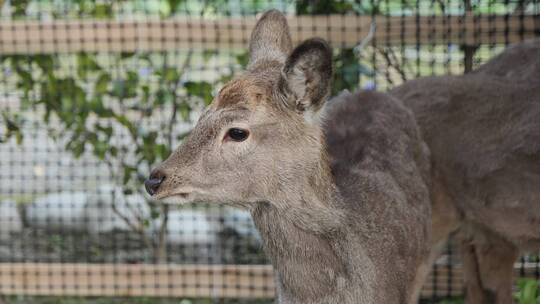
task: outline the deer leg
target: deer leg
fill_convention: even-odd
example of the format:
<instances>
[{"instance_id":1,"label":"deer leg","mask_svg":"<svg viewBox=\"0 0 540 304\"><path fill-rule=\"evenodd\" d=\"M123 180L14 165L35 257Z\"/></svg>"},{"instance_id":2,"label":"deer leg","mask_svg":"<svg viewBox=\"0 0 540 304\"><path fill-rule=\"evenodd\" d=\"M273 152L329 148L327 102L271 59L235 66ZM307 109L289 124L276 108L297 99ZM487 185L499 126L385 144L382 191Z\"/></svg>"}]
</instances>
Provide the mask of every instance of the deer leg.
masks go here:
<instances>
[{"instance_id":1,"label":"deer leg","mask_svg":"<svg viewBox=\"0 0 540 304\"><path fill-rule=\"evenodd\" d=\"M513 303L512 294L513 272L513 265L518 256L519 252L513 244L494 235L475 232L472 237L464 238L461 243L461 250L464 272L464 280L466 291L466 304L509 304Z\"/></svg>"}]
</instances>

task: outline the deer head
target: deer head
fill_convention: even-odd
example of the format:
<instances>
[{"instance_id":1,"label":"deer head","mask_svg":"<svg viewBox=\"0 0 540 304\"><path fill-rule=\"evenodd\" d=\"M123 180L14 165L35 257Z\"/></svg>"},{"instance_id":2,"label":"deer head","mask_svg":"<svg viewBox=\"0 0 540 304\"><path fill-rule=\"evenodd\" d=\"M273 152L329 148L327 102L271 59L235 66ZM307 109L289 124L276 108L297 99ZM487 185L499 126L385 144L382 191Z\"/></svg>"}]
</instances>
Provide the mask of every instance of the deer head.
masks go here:
<instances>
[{"instance_id":1,"label":"deer head","mask_svg":"<svg viewBox=\"0 0 540 304\"><path fill-rule=\"evenodd\" d=\"M145 184L147 191L157 199L163 199L166 203L180 204L200 201L246 205L261 201L280 201L279 197L299 192L306 183L317 185L316 178L329 172L326 165L320 114L329 91L332 71L331 48L321 39L308 39L293 50L286 18L279 11L269 11L264 14L257 23L252 33L249 48L249 63L246 71L225 85L202 115L191 133L170 157L153 170Z\"/></svg>"}]
</instances>

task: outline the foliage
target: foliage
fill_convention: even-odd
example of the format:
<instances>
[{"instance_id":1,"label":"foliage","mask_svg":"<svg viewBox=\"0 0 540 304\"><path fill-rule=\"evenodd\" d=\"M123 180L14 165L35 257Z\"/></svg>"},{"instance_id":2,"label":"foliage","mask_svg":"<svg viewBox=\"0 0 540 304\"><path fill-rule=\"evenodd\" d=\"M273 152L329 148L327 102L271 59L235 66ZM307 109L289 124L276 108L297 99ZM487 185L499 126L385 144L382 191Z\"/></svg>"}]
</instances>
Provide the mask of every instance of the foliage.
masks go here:
<instances>
[{"instance_id":1,"label":"foliage","mask_svg":"<svg viewBox=\"0 0 540 304\"><path fill-rule=\"evenodd\" d=\"M90 153L107 165L113 182L127 195L137 193L145 197L141 186L150 169L169 155L172 147L188 133L176 129L183 123L191 124L191 112L195 109L200 109L211 102L214 87L222 80L219 76L215 81L189 79L185 74L190 67L193 56L202 57L205 62L217 56L217 52L194 53L189 51L181 59L178 53L138 53L94 54L88 53L41 55L8 55L0 57L1 62L15 75L16 87L21 97L21 113L1 112L6 131L0 138L1 143L14 136L19 144L23 141L23 127L27 122L22 113L43 113L41 120L51 135L76 157ZM165 257L165 237L168 214L168 207L156 205L148 200L149 213L136 213L135 220L132 214L125 214L113 203L113 210L140 236L147 247L153 250L154 259L162 261ZM125 2L75 0L63 5L78 17L113 18L114 6ZM29 6L36 1L26 0L13 2L11 12L13 18L24 18L29 10ZM173 14L185 0L170 0L168 14ZM157 231L158 235L152 235L148 233L156 222L161 226L151 231ZM216 7L223 1L207 1ZM182 62L180 68L173 60ZM230 77L227 73L223 79Z\"/></svg>"},{"instance_id":2,"label":"foliage","mask_svg":"<svg viewBox=\"0 0 540 304\"><path fill-rule=\"evenodd\" d=\"M532 279L525 279L523 278L518 280L518 291L514 294L514 298L517 304L540 304L540 281ZM461 297L458 298L446 299L442 301L438 302L438 304L460 304L464 303L464 299Z\"/></svg>"},{"instance_id":3,"label":"foliage","mask_svg":"<svg viewBox=\"0 0 540 304\"><path fill-rule=\"evenodd\" d=\"M296 2L296 8L297 12L304 14L316 14L339 13L343 13L355 11L356 5L354 1L340 0L333 1L315 0L301 0Z\"/></svg>"},{"instance_id":4,"label":"foliage","mask_svg":"<svg viewBox=\"0 0 540 304\"><path fill-rule=\"evenodd\" d=\"M23 134L21 128L22 121L21 115L17 113L10 115L6 112L1 112L1 116L5 123L5 135L0 134L0 143L6 142L9 137L15 137L18 144L22 144Z\"/></svg>"},{"instance_id":5,"label":"foliage","mask_svg":"<svg viewBox=\"0 0 540 304\"><path fill-rule=\"evenodd\" d=\"M352 48L343 48L335 51L334 56L334 71L332 87L332 94L335 95L344 90L352 91L356 90L360 82L361 75L365 75L370 77L374 76L374 72L368 67L360 62L358 57L354 52Z\"/></svg>"},{"instance_id":6,"label":"foliage","mask_svg":"<svg viewBox=\"0 0 540 304\"><path fill-rule=\"evenodd\" d=\"M540 280L528 279L518 279L518 291L514 295L514 299L520 304L540 304Z\"/></svg>"},{"instance_id":7,"label":"foliage","mask_svg":"<svg viewBox=\"0 0 540 304\"><path fill-rule=\"evenodd\" d=\"M371 77L374 73L367 67L360 63L358 58L352 48L342 48L335 51L333 60L334 62L334 74L332 86L332 94L335 95L344 90L354 91L358 86L360 82L360 76L363 74ZM330 1L318 0L314 1L310 0L300 0L296 2L296 10L298 14L309 14L313 15L328 14L344 14L353 12L358 13L365 13L370 10L366 7L362 6L358 1L340 0ZM376 7L371 4L371 8ZM376 3L372 1L370 4Z\"/></svg>"},{"instance_id":8,"label":"foliage","mask_svg":"<svg viewBox=\"0 0 540 304\"><path fill-rule=\"evenodd\" d=\"M121 186L125 194L142 192L141 186L150 168L167 157L172 146L187 133L178 133L174 128L181 122L189 122L191 110L201 108L211 101L214 84L206 81L185 81L183 76L190 64L192 53L185 54L182 68L169 66L170 54L112 54L102 59L97 54L80 53L75 55L57 55L7 56L2 59L13 71L16 77L16 85L21 94L22 111L39 108L43 110L42 121L49 126L50 134L59 141L65 142L65 146L76 158L88 151L106 164L115 183ZM149 203L151 218L143 218L127 224L143 236L153 220L160 219L162 224L166 225L164 209ZM15 136L20 143L22 138L20 114L9 115L3 112L3 119L6 123L7 137ZM163 248L164 244L155 244L162 237L146 238L147 245L156 248ZM100 62L106 59L116 63L114 67L106 66ZM126 221L130 217L123 215Z\"/></svg>"},{"instance_id":9,"label":"foliage","mask_svg":"<svg viewBox=\"0 0 540 304\"><path fill-rule=\"evenodd\" d=\"M437 303L438 304L463 304L464 302L464 301L463 297L454 297L456 298L451 298L443 300Z\"/></svg>"}]
</instances>

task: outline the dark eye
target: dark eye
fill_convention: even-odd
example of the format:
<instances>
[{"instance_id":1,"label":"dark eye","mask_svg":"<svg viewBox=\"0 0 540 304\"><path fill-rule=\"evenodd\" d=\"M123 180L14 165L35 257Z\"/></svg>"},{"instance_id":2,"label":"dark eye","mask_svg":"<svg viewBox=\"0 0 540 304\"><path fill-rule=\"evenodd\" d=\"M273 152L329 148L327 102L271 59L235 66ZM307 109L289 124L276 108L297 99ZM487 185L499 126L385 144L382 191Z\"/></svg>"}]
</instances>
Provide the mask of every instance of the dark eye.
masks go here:
<instances>
[{"instance_id":1,"label":"dark eye","mask_svg":"<svg viewBox=\"0 0 540 304\"><path fill-rule=\"evenodd\" d=\"M237 128L230 128L227 133L226 138L230 138L232 140L239 142L246 140L249 135L249 131Z\"/></svg>"}]
</instances>

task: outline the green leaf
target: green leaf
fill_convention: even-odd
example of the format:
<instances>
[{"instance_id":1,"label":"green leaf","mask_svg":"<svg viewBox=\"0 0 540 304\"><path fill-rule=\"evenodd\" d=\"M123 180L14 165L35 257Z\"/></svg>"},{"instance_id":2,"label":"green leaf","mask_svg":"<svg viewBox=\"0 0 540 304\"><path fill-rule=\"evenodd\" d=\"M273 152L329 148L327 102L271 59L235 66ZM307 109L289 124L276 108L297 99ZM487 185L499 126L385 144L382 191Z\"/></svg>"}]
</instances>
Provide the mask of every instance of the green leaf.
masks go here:
<instances>
[{"instance_id":1,"label":"green leaf","mask_svg":"<svg viewBox=\"0 0 540 304\"><path fill-rule=\"evenodd\" d=\"M151 214L150 214L152 219L154 219L154 220L159 218L161 214L161 213L158 209L154 208L151 208Z\"/></svg>"},{"instance_id":2,"label":"green leaf","mask_svg":"<svg viewBox=\"0 0 540 304\"><path fill-rule=\"evenodd\" d=\"M123 184L125 185L129 183L129 182L132 178L134 174L137 171L135 167L129 166L124 166L123 169Z\"/></svg>"},{"instance_id":3,"label":"green leaf","mask_svg":"<svg viewBox=\"0 0 540 304\"><path fill-rule=\"evenodd\" d=\"M21 131L17 131L16 133L15 131L15 136L17 145L21 145L23 140L23 135Z\"/></svg>"},{"instance_id":4,"label":"green leaf","mask_svg":"<svg viewBox=\"0 0 540 304\"><path fill-rule=\"evenodd\" d=\"M41 68L43 72L48 73L49 73L54 70L54 60L52 55L36 55L35 57L35 61L40 68Z\"/></svg>"},{"instance_id":5,"label":"green leaf","mask_svg":"<svg viewBox=\"0 0 540 304\"><path fill-rule=\"evenodd\" d=\"M74 139L76 140L72 140L67 143L66 148L67 150L71 151L75 158L79 158L84 152L85 148L85 143L81 141Z\"/></svg>"},{"instance_id":6,"label":"green leaf","mask_svg":"<svg viewBox=\"0 0 540 304\"><path fill-rule=\"evenodd\" d=\"M192 109L191 108L188 103L184 102L183 102L179 104L178 109L183 120L186 121L189 119L189 115Z\"/></svg>"},{"instance_id":7,"label":"green leaf","mask_svg":"<svg viewBox=\"0 0 540 304\"><path fill-rule=\"evenodd\" d=\"M167 145L163 144L158 144L154 145L154 153L162 160L166 159L170 154L171 153L170 149Z\"/></svg>"},{"instance_id":8,"label":"green leaf","mask_svg":"<svg viewBox=\"0 0 540 304\"><path fill-rule=\"evenodd\" d=\"M217 50L213 50L209 49L211 50L204 50L202 55L203 57L204 62L207 63L209 60L210 59L218 54L218 52Z\"/></svg>"},{"instance_id":9,"label":"green leaf","mask_svg":"<svg viewBox=\"0 0 540 304\"><path fill-rule=\"evenodd\" d=\"M90 72L94 72L101 71L102 69L93 56L86 53L81 53L77 54L77 76L80 78L86 79L88 75Z\"/></svg>"},{"instance_id":10,"label":"green leaf","mask_svg":"<svg viewBox=\"0 0 540 304\"><path fill-rule=\"evenodd\" d=\"M93 112L99 116L101 116L100 114L104 112L104 106L101 98L97 98L97 97L91 100L89 104L89 109Z\"/></svg>"},{"instance_id":11,"label":"green leaf","mask_svg":"<svg viewBox=\"0 0 540 304\"><path fill-rule=\"evenodd\" d=\"M148 219L143 219L142 224L144 227L148 228L150 225L150 220Z\"/></svg>"},{"instance_id":12,"label":"green leaf","mask_svg":"<svg viewBox=\"0 0 540 304\"><path fill-rule=\"evenodd\" d=\"M205 81L193 82L194 81L189 81L184 84L184 86L187 92L188 96L197 96L201 98L202 98L206 105L210 104L211 103L213 99L212 92L213 86L209 83Z\"/></svg>"},{"instance_id":13,"label":"green leaf","mask_svg":"<svg viewBox=\"0 0 540 304\"><path fill-rule=\"evenodd\" d=\"M244 69L247 65L249 60L249 56L247 52L240 54L236 56L236 60Z\"/></svg>"},{"instance_id":14,"label":"green leaf","mask_svg":"<svg viewBox=\"0 0 540 304\"><path fill-rule=\"evenodd\" d=\"M323 1L301 0L296 1L296 12L299 14L329 14L333 13L340 14L344 14L350 12L354 12L354 8L352 4L347 1Z\"/></svg>"},{"instance_id":15,"label":"green leaf","mask_svg":"<svg viewBox=\"0 0 540 304\"><path fill-rule=\"evenodd\" d=\"M125 74L127 74L127 81L132 85L136 85L138 83L139 77L137 73L133 71L129 71Z\"/></svg>"},{"instance_id":16,"label":"green leaf","mask_svg":"<svg viewBox=\"0 0 540 304\"><path fill-rule=\"evenodd\" d=\"M132 57L137 53L133 52L121 52L120 57L121 55L121 59L127 59Z\"/></svg>"},{"instance_id":17,"label":"green leaf","mask_svg":"<svg viewBox=\"0 0 540 304\"><path fill-rule=\"evenodd\" d=\"M156 131L152 131L142 135L143 142L145 146L152 146L154 145L158 135Z\"/></svg>"},{"instance_id":18,"label":"green leaf","mask_svg":"<svg viewBox=\"0 0 540 304\"><path fill-rule=\"evenodd\" d=\"M4 119L6 126L6 128L8 132L15 131L19 130L20 128L16 122L10 117L9 117L7 112L3 112L2 114L2 118Z\"/></svg>"},{"instance_id":19,"label":"green leaf","mask_svg":"<svg viewBox=\"0 0 540 304\"><path fill-rule=\"evenodd\" d=\"M106 154L109 149L108 144L107 142L101 141L95 140L97 141L92 142L93 148L93 152L95 156L102 160L105 158Z\"/></svg>"},{"instance_id":20,"label":"green leaf","mask_svg":"<svg viewBox=\"0 0 540 304\"><path fill-rule=\"evenodd\" d=\"M99 76L96 81L94 88L96 94L100 94L101 95L107 93L109 85L111 81L111 79L110 75L104 72L99 75Z\"/></svg>"},{"instance_id":21,"label":"green leaf","mask_svg":"<svg viewBox=\"0 0 540 304\"><path fill-rule=\"evenodd\" d=\"M66 77L68 78L58 79L56 84L59 90L57 93L59 98L51 98L46 100L46 106L51 108L58 115L67 122L71 122L77 118L86 118L88 104L86 98L87 95L83 88L80 87L72 77ZM73 114L79 114L79 116L75 115Z\"/></svg>"},{"instance_id":22,"label":"green leaf","mask_svg":"<svg viewBox=\"0 0 540 304\"><path fill-rule=\"evenodd\" d=\"M110 93L111 96L119 98L123 98L125 95L125 85L126 87L125 81L121 79L117 79L112 82L113 85L112 89Z\"/></svg>"},{"instance_id":23,"label":"green leaf","mask_svg":"<svg viewBox=\"0 0 540 304\"><path fill-rule=\"evenodd\" d=\"M170 103L174 98L174 97L173 93L168 90L164 88L159 88L155 94L155 103L158 105L162 105L168 103Z\"/></svg>"},{"instance_id":24,"label":"green leaf","mask_svg":"<svg viewBox=\"0 0 540 304\"><path fill-rule=\"evenodd\" d=\"M522 302L525 304L537 304L536 301L537 294L540 292L540 282L535 281L533 280L529 280L525 285L523 291L523 297Z\"/></svg>"},{"instance_id":25,"label":"green leaf","mask_svg":"<svg viewBox=\"0 0 540 304\"><path fill-rule=\"evenodd\" d=\"M97 131L99 131L106 136L107 140L108 139L112 136L113 132L113 128L110 126L103 126L99 124L96 124L95 127Z\"/></svg>"},{"instance_id":26,"label":"green leaf","mask_svg":"<svg viewBox=\"0 0 540 304\"><path fill-rule=\"evenodd\" d=\"M164 69L164 78L167 82L174 83L178 82L180 78L181 75L180 74L177 70L178 69L169 67Z\"/></svg>"},{"instance_id":27,"label":"green leaf","mask_svg":"<svg viewBox=\"0 0 540 304\"><path fill-rule=\"evenodd\" d=\"M113 116L115 119L115 120L128 129L128 130L132 135L136 135L136 129L133 123L125 116L120 114L114 113Z\"/></svg>"},{"instance_id":28,"label":"green leaf","mask_svg":"<svg viewBox=\"0 0 540 304\"><path fill-rule=\"evenodd\" d=\"M539 304L538 300L540 297L540 282L533 279L520 279L518 282L518 287L519 291L513 295L516 300L517 300L519 304Z\"/></svg>"},{"instance_id":29,"label":"green leaf","mask_svg":"<svg viewBox=\"0 0 540 304\"><path fill-rule=\"evenodd\" d=\"M30 0L18 0L12 2L13 7L12 16L17 17L25 16L26 14L26 10L30 2Z\"/></svg>"},{"instance_id":30,"label":"green leaf","mask_svg":"<svg viewBox=\"0 0 540 304\"><path fill-rule=\"evenodd\" d=\"M13 117L9 117L7 113L3 112L5 113L2 113L2 117L5 122L6 133L4 139L0 138L0 142L5 141L11 137L14 136L18 145L22 144L23 138L23 134L20 125L22 122L18 116L14 115Z\"/></svg>"},{"instance_id":31,"label":"green leaf","mask_svg":"<svg viewBox=\"0 0 540 304\"><path fill-rule=\"evenodd\" d=\"M32 77L31 73L25 70L18 66L15 70L19 78L19 80L17 83L17 87L25 91L29 91L33 89L34 83L33 77Z\"/></svg>"},{"instance_id":32,"label":"green leaf","mask_svg":"<svg viewBox=\"0 0 540 304\"><path fill-rule=\"evenodd\" d=\"M113 17L113 11L112 4L110 3L96 3L94 8L93 15L95 17L99 19L105 19Z\"/></svg>"},{"instance_id":33,"label":"green leaf","mask_svg":"<svg viewBox=\"0 0 540 304\"><path fill-rule=\"evenodd\" d=\"M113 146L110 146L109 149L109 154L113 157L117 157L118 155L118 148Z\"/></svg>"},{"instance_id":34,"label":"green leaf","mask_svg":"<svg viewBox=\"0 0 540 304\"><path fill-rule=\"evenodd\" d=\"M176 13L178 9L180 4L184 2L186 0L167 0L167 3L169 7L170 15L172 15Z\"/></svg>"},{"instance_id":35,"label":"green leaf","mask_svg":"<svg viewBox=\"0 0 540 304\"><path fill-rule=\"evenodd\" d=\"M140 87L142 94L142 95L140 98L141 103L147 105L150 99L150 87L147 85L141 85Z\"/></svg>"},{"instance_id":36,"label":"green leaf","mask_svg":"<svg viewBox=\"0 0 540 304\"><path fill-rule=\"evenodd\" d=\"M126 78L122 79L117 79L113 81L113 88L110 94L111 96L123 99L124 98L133 98L137 96L137 90L139 78L136 72L130 71L129 70L126 74Z\"/></svg>"}]
</instances>

